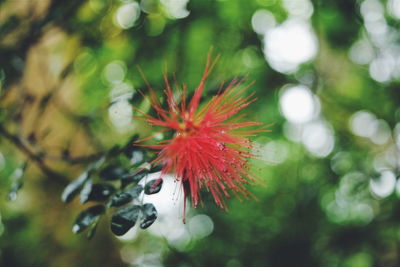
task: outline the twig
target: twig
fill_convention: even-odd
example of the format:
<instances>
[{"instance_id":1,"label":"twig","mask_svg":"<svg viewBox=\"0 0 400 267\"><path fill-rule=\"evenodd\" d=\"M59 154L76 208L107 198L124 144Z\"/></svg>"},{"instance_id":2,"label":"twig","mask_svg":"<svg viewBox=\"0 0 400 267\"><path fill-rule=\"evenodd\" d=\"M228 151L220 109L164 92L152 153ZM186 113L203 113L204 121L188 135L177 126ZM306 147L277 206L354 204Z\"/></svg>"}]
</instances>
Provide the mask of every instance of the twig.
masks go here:
<instances>
[{"instance_id":1,"label":"twig","mask_svg":"<svg viewBox=\"0 0 400 267\"><path fill-rule=\"evenodd\" d=\"M26 154L29 159L37 164L37 166L41 169L43 173L60 183L62 184L66 184L70 181L66 177L56 172L47 166L45 162L43 160L42 156L34 153L22 142L18 136L14 135L7 131L4 127L0 125L0 135L2 135L3 136L13 144L21 151L25 154Z\"/></svg>"},{"instance_id":2,"label":"twig","mask_svg":"<svg viewBox=\"0 0 400 267\"><path fill-rule=\"evenodd\" d=\"M92 154L83 156L77 156L73 157L69 156L58 156L46 155L46 159L48 160L55 161L63 161L67 162L71 164L76 164L87 163L92 162L98 159L102 156L106 154L106 152L100 152Z\"/></svg>"}]
</instances>

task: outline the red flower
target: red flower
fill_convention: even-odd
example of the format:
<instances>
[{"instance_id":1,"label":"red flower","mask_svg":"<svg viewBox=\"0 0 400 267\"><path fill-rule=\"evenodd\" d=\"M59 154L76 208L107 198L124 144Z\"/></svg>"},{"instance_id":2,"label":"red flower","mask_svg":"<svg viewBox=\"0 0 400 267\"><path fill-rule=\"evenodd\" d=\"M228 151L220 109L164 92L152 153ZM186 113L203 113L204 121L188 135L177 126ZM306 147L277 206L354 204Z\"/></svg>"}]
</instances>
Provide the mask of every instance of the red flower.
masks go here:
<instances>
[{"instance_id":1,"label":"red flower","mask_svg":"<svg viewBox=\"0 0 400 267\"><path fill-rule=\"evenodd\" d=\"M237 122L230 119L235 115L254 101L253 93L248 96L243 96L244 91L249 88L251 84L240 90L237 89L244 80L233 80L225 89L221 87L217 95L213 96L209 102L200 107L200 99L204 89L205 81L217 60L211 62L209 53L203 76L190 102L186 104L186 90L185 85L181 92L180 103L175 100L172 90L167 78L164 76L166 87L165 91L168 105L167 109L162 108L150 86L150 101L152 106L158 114L158 119L142 112L145 121L152 125L164 127L164 131L173 131L173 137L156 145L141 145L158 150L157 158L151 163L163 165L162 174L173 173L176 180L182 183L185 199L190 194L193 206L196 207L201 200L200 195L200 189L205 188L210 191L217 205L225 209L224 197L230 197L230 192L247 197L249 193L244 185L255 179L249 174L248 159L255 156L250 152L251 146L250 140L246 137L253 136L263 130L243 130L242 128L262 124L258 122Z\"/></svg>"}]
</instances>

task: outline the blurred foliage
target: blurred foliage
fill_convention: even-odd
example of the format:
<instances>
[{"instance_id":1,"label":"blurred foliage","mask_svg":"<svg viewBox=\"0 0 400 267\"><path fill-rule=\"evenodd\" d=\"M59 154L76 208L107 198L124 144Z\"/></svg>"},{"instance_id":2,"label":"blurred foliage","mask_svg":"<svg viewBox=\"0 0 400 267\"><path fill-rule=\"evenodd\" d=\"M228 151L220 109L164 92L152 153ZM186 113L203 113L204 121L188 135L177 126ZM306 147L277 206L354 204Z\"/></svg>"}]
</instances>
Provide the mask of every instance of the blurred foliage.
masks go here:
<instances>
[{"instance_id":1,"label":"blurred foliage","mask_svg":"<svg viewBox=\"0 0 400 267\"><path fill-rule=\"evenodd\" d=\"M274 266L400 266L400 184L399 180L400 152L400 39L400 0L215 0L87 0L2 0L0 7L0 266ZM90 171L98 178L119 186L116 180L135 172L132 168L147 158L130 147L134 136L146 137L157 131L134 117L132 105L146 112L154 112L138 90L147 93L147 86L137 69L139 65L150 83L162 97L163 72L180 83L185 82L191 93L201 78L207 53L211 48L222 57L207 84L206 99L215 94L222 82L248 74L258 100L246 109L245 117L264 122L271 131L254 138L255 151L261 158L252 162L263 184L249 187L258 200L228 200L229 212L217 209L208 193L204 193L204 207L189 211L187 225L182 224L180 211L162 216L146 231L134 232L128 237L117 239L110 232L110 220L136 222L138 213L128 218L122 208L117 219L108 211L99 219L105 208L88 203L83 206L74 199L68 206L60 200L66 185ZM103 184L96 185L96 193L80 192L81 203L98 200L104 201L114 194L110 206L133 200L144 187L127 187L121 179L122 186L118 192ZM94 224L98 234L89 242L85 237L71 234L74 223L76 233ZM145 228L155 220L153 206L142 207L145 216L140 223ZM294 102L284 103L285 95L299 84L302 95ZM304 100L310 101L313 113L306 119L299 117L308 107ZM295 39L287 39L289 31L277 33L276 29L292 29ZM63 200L69 202L73 198L64 191ZM93 169L89 168L105 158L104 162ZM311 46L315 43L315 54L303 42ZM176 217L175 225L166 223ZM149 194L151 185L143 185ZM310 56L299 57L306 51ZM136 213L138 206L130 206Z\"/></svg>"}]
</instances>

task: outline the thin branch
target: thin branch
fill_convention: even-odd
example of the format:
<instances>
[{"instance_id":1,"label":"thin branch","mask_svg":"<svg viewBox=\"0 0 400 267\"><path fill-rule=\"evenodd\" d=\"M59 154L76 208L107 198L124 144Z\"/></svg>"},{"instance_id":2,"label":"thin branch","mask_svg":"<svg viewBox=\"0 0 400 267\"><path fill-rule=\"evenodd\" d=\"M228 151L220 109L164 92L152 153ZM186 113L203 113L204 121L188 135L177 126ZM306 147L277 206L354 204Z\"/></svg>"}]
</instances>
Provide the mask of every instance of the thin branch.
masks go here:
<instances>
[{"instance_id":1,"label":"thin branch","mask_svg":"<svg viewBox=\"0 0 400 267\"><path fill-rule=\"evenodd\" d=\"M105 152L97 152L99 153L89 154L91 155L78 156L72 157L67 155L59 156L46 155L46 159L48 160L55 161L63 161L67 162L71 164L79 164L92 162L100 158L107 153Z\"/></svg>"},{"instance_id":2,"label":"thin branch","mask_svg":"<svg viewBox=\"0 0 400 267\"><path fill-rule=\"evenodd\" d=\"M0 125L0 135L2 135L3 136L13 144L21 151L42 170L43 173L55 180L61 184L66 184L70 181L69 180L68 178L56 172L47 166L45 162L43 161L43 157L40 155L36 154L29 149L20 139L18 136L14 135L7 131L4 127Z\"/></svg>"}]
</instances>

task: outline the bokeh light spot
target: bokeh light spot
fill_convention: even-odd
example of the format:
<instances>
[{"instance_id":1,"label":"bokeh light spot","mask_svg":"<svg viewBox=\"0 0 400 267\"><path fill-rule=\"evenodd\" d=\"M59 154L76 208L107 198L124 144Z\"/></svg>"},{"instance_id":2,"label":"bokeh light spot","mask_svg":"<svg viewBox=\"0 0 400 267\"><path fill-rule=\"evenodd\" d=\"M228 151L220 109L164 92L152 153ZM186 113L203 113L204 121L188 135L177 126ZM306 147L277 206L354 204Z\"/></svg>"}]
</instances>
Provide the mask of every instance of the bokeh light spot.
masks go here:
<instances>
[{"instance_id":1,"label":"bokeh light spot","mask_svg":"<svg viewBox=\"0 0 400 267\"><path fill-rule=\"evenodd\" d=\"M103 71L103 77L105 81L112 84L121 83L125 77L126 71L126 66L124 62L117 60L106 65L106 66Z\"/></svg>"},{"instance_id":2,"label":"bokeh light spot","mask_svg":"<svg viewBox=\"0 0 400 267\"><path fill-rule=\"evenodd\" d=\"M264 52L266 59L272 68L280 72L287 73L292 73L296 71L299 65L313 59L317 52L318 46L316 36L308 22L295 19L291 19L286 21L282 24L267 31L264 37Z\"/></svg>"},{"instance_id":3,"label":"bokeh light spot","mask_svg":"<svg viewBox=\"0 0 400 267\"><path fill-rule=\"evenodd\" d=\"M393 190L395 189L396 181L396 177L394 173L388 170L382 172L380 176L378 178L374 178L370 180L370 188L373 194L377 196L378 197L383 198L387 197L392 194Z\"/></svg>"},{"instance_id":4,"label":"bokeh light spot","mask_svg":"<svg viewBox=\"0 0 400 267\"><path fill-rule=\"evenodd\" d=\"M283 0L283 4L285 8L288 12L291 17L301 18L302 19L306 19L310 18L313 13L314 9L312 3L308 0Z\"/></svg>"},{"instance_id":5,"label":"bokeh light spot","mask_svg":"<svg viewBox=\"0 0 400 267\"><path fill-rule=\"evenodd\" d=\"M296 123L304 123L311 120L312 118L316 116L318 112L315 98L309 89L305 86L298 85L285 88L280 98L280 109L285 118L291 122Z\"/></svg>"},{"instance_id":6,"label":"bokeh light spot","mask_svg":"<svg viewBox=\"0 0 400 267\"><path fill-rule=\"evenodd\" d=\"M253 15L251 21L253 30L260 35L265 33L268 30L274 27L276 23L275 19L272 13L266 10L262 9L261 10L257 10Z\"/></svg>"},{"instance_id":7,"label":"bokeh light spot","mask_svg":"<svg viewBox=\"0 0 400 267\"><path fill-rule=\"evenodd\" d=\"M115 16L115 21L117 25L118 26L123 29L128 29L134 26L135 22L139 18L140 14L140 7L138 3L136 2L131 2L121 5L117 10Z\"/></svg>"},{"instance_id":8,"label":"bokeh light spot","mask_svg":"<svg viewBox=\"0 0 400 267\"><path fill-rule=\"evenodd\" d=\"M192 236L193 237L197 239L203 238L211 234L214 228L214 226L213 222L209 216L202 214L195 216L191 218L188 224L189 231Z\"/></svg>"},{"instance_id":9,"label":"bokeh light spot","mask_svg":"<svg viewBox=\"0 0 400 267\"><path fill-rule=\"evenodd\" d=\"M332 151L334 146L334 139L332 127L331 127L325 122L319 121L318 121L307 124L305 127L302 138L302 141L304 145L311 154L316 157L325 157L329 155Z\"/></svg>"}]
</instances>

